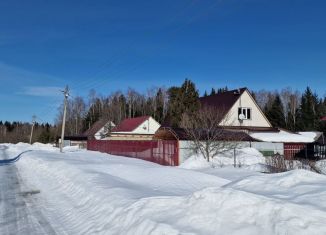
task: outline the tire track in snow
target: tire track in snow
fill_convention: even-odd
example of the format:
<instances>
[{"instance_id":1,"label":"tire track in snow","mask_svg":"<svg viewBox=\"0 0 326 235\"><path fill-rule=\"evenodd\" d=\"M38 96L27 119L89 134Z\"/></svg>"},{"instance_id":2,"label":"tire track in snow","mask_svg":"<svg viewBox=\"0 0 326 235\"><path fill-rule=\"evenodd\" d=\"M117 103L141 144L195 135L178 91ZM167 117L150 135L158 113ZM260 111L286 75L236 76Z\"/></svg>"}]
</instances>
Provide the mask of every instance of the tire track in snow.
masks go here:
<instances>
[{"instance_id":1,"label":"tire track in snow","mask_svg":"<svg viewBox=\"0 0 326 235\"><path fill-rule=\"evenodd\" d=\"M41 212L36 209L37 208L30 195L27 194L22 191L23 186L23 182L15 165L6 165L0 167L0 175L1 179L0 184L0 234L4 235L29 234L45 234L54 235L56 233ZM6 151L8 147L0 144L0 155L1 159L8 159L9 157Z\"/></svg>"}]
</instances>

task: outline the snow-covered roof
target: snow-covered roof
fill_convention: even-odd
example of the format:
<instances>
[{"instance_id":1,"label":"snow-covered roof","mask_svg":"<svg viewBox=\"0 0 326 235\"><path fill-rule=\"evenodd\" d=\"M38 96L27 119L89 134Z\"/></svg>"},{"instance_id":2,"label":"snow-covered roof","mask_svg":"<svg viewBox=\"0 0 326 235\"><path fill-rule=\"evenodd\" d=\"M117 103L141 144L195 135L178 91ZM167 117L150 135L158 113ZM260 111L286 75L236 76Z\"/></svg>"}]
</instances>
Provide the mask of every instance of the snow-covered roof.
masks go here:
<instances>
[{"instance_id":1,"label":"snow-covered roof","mask_svg":"<svg viewBox=\"0 0 326 235\"><path fill-rule=\"evenodd\" d=\"M270 133L264 132L250 133L250 136L258 140L259 140L267 142L272 142L293 143L309 143L314 142L317 135L315 132L308 132L292 133L281 130L280 132L268 132Z\"/></svg>"},{"instance_id":2,"label":"snow-covered roof","mask_svg":"<svg viewBox=\"0 0 326 235\"><path fill-rule=\"evenodd\" d=\"M321 132L298 132L299 134L307 137L315 139L319 137L321 134Z\"/></svg>"}]
</instances>

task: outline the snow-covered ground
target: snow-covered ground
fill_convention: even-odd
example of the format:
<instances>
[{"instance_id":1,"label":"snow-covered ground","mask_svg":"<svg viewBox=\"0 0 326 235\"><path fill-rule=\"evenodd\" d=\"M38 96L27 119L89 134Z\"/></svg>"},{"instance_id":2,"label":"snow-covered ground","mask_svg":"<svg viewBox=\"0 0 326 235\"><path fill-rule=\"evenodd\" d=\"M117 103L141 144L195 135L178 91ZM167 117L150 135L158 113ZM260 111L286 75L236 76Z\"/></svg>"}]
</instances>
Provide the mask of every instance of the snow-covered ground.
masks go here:
<instances>
[{"instance_id":1,"label":"snow-covered ground","mask_svg":"<svg viewBox=\"0 0 326 235\"><path fill-rule=\"evenodd\" d=\"M232 168L230 163L225 168L207 166L204 162L200 165L197 160L178 167L166 167L144 161L66 147L64 154L49 145L36 144L32 146L25 144L7 145L8 149L1 150L12 157L31 148L33 151L25 153L16 164L21 186L28 191L41 192L28 196L29 200L37 205L37 209L42 215L43 220L30 218L29 223L35 223L35 227L42 225L49 227L57 234L169 234L251 234L326 234L326 193L324 189L326 184L326 176L303 170L298 170L277 174L263 174L250 167L261 163L261 157L255 156L248 160L255 150L246 149L241 156L248 155L246 159L242 159L243 168ZM0 235L9 233L1 224L15 223L15 221L6 221L6 214L1 212ZM0 209L4 207L2 202Z\"/></svg>"}]
</instances>

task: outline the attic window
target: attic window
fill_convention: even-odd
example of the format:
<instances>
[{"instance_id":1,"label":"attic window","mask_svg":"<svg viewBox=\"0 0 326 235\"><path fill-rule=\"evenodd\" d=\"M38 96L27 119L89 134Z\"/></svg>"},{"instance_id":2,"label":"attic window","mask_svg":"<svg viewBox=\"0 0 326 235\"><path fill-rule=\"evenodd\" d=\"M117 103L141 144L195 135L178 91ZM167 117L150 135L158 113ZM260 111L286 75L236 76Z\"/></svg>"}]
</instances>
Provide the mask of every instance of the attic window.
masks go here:
<instances>
[{"instance_id":1,"label":"attic window","mask_svg":"<svg viewBox=\"0 0 326 235\"><path fill-rule=\"evenodd\" d=\"M144 125L143 128L145 130L148 128Z\"/></svg>"},{"instance_id":2,"label":"attic window","mask_svg":"<svg viewBox=\"0 0 326 235\"><path fill-rule=\"evenodd\" d=\"M246 120L251 119L251 108L249 108L239 107L238 110L238 116L239 120Z\"/></svg>"}]
</instances>

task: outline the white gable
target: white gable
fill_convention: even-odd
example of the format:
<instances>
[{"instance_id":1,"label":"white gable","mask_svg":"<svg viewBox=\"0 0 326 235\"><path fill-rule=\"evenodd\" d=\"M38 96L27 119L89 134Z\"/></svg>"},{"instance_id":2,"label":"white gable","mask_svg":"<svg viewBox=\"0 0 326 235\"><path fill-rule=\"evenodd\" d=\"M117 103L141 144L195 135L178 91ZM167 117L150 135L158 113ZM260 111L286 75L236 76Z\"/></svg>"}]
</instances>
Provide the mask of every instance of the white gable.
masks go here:
<instances>
[{"instance_id":1,"label":"white gable","mask_svg":"<svg viewBox=\"0 0 326 235\"><path fill-rule=\"evenodd\" d=\"M160 128L160 124L154 119L151 117L150 117L147 119L139 125L132 131L128 131L112 132L112 134L147 134L154 135L156 131Z\"/></svg>"},{"instance_id":2,"label":"white gable","mask_svg":"<svg viewBox=\"0 0 326 235\"><path fill-rule=\"evenodd\" d=\"M243 126L264 127L272 127L270 123L257 104L249 93L246 89L232 107L220 124L222 125L231 126ZM242 122L240 122L238 114L238 108L241 108L239 107L245 108L249 108L250 110L250 118L245 120L242 120Z\"/></svg>"},{"instance_id":3,"label":"white gable","mask_svg":"<svg viewBox=\"0 0 326 235\"><path fill-rule=\"evenodd\" d=\"M111 121L110 121L108 122L94 135L95 139L100 140L98 139L103 139L108 132L110 128L111 125L111 128L115 127L115 124Z\"/></svg>"},{"instance_id":4,"label":"white gable","mask_svg":"<svg viewBox=\"0 0 326 235\"><path fill-rule=\"evenodd\" d=\"M155 134L155 133L160 127L160 125L156 120L151 117L150 117L142 123L130 133L137 134Z\"/></svg>"}]
</instances>

